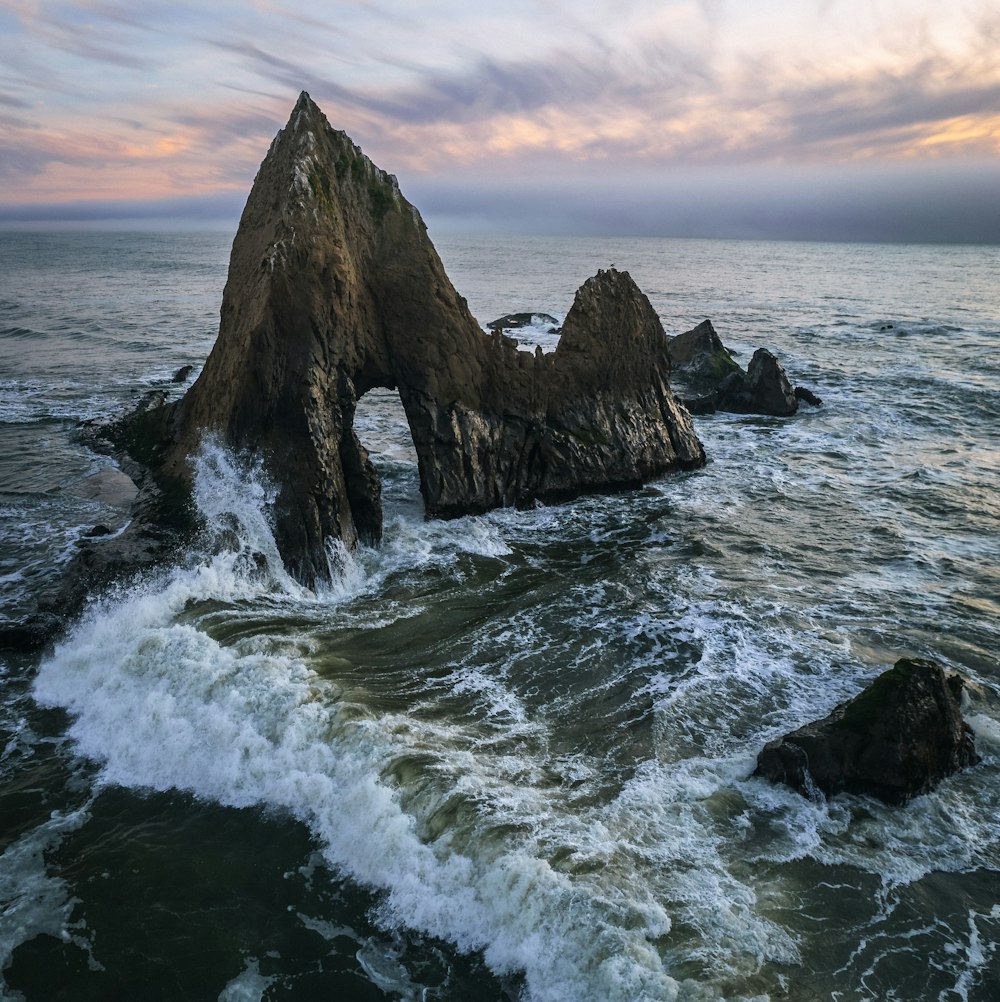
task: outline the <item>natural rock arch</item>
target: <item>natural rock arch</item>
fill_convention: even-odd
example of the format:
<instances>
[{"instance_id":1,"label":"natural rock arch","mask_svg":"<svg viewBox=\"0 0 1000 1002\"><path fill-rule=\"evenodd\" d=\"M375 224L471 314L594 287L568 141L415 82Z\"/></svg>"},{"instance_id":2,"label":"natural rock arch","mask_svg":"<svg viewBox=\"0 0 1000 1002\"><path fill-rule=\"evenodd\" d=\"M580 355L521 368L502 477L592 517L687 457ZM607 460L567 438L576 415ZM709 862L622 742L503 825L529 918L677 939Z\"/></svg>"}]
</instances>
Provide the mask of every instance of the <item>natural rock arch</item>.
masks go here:
<instances>
[{"instance_id":1,"label":"natural rock arch","mask_svg":"<svg viewBox=\"0 0 1000 1002\"><path fill-rule=\"evenodd\" d=\"M279 548L290 570L308 583L326 571L329 541L378 540L382 521L378 476L352 427L357 400L376 385L398 390L417 452L421 492L428 516L448 517L596 491L630 488L664 472L700 466L706 458L687 414L670 392L666 338L653 308L626 272L601 271L578 290L555 353L528 355L502 334L484 333L446 275L418 212L401 195L395 178L378 169L344 133L334 130L305 92L261 165L235 237L222 307L219 336L202 372L183 398L154 416L165 444L158 452L154 474L161 485L190 482L192 456L207 433L234 449L260 457L277 490L273 519Z\"/></svg>"}]
</instances>

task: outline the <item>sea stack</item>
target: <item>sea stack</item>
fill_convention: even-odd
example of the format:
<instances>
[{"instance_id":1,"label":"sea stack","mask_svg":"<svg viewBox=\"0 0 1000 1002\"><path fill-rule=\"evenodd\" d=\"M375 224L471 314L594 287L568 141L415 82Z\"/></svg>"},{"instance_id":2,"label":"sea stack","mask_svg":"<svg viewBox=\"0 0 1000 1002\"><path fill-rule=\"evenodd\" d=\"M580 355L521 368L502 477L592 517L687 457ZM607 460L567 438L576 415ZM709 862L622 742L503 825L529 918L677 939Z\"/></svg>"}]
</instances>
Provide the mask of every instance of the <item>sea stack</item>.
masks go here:
<instances>
[{"instance_id":1,"label":"sea stack","mask_svg":"<svg viewBox=\"0 0 1000 1002\"><path fill-rule=\"evenodd\" d=\"M668 471L698 467L706 460L688 414L670 393L667 339L649 302L625 271L603 270L580 288L555 353L520 352L512 339L483 332L446 275L419 213L401 194L395 178L376 167L344 133L335 130L305 92L260 167L234 241L217 342L197 380L180 401L144 418L142 433L126 428L118 440L146 442L143 458L160 487L174 493L192 478L192 456L207 437L262 463L277 490L273 518L278 546L288 569L308 584L327 572L329 543L379 540L382 520L378 476L352 427L357 400L374 386L398 389L418 458L421 491L428 515L448 517L596 491L627 489Z\"/></svg>"}]
</instances>

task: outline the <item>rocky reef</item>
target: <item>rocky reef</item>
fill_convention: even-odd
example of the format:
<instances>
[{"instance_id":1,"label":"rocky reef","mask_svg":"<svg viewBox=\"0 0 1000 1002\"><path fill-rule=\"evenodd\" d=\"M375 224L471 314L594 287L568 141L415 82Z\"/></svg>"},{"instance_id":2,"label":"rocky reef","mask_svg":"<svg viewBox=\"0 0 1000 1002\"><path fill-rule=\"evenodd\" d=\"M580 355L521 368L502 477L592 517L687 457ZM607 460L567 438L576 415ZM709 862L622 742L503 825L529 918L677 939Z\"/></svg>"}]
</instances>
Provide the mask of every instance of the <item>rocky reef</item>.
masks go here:
<instances>
[{"instance_id":1,"label":"rocky reef","mask_svg":"<svg viewBox=\"0 0 1000 1002\"><path fill-rule=\"evenodd\" d=\"M659 474L701 466L706 458L686 410L678 405L670 389L667 339L652 307L626 272L602 270L579 289L554 353L527 353L500 332L484 333L446 275L418 212L401 194L395 178L376 167L344 133L335 130L305 92L260 167L234 240L217 341L198 379L179 401L147 408L116 426L116 446L144 469L144 521L183 529L195 455L206 437L261 463L277 491L272 517L279 549L290 571L308 584L326 573L331 543L378 542L382 526L379 478L352 426L357 401L374 386L398 390L417 454L421 491L428 516L447 517L636 486Z\"/></svg>"},{"instance_id":2,"label":"rocky reef","mask_svg":"<svg viewBox=\"0 0 1000 1002\"><path fill-rule=\"evenodd\" d=\"M959 675L946 676L940 665L925 660L901 659L855 698L836 707L826 718L801 727L782 738L768 743L758 757L756 774L786 784L806 795L818 790L828 795L844 792L870 795L891 804L902 804L933 789L943 778L979 761L972 732L962 717L959 701L964 682Z\"/></svg>"},{"instance_id":3,"label":"rocky reef","mask_svg":"<svg viewBox=\"0 0 1000 1002\"><path fill-rule=\"evenodd\" d=\"M823 402L812 391L804 387L793 387L782 365L771 351L765 348L757 348L745 372L733 357L733 353L723 345L711 321L706 319L694 328L671 339L668 348L673 368L672 384L678 396L692 414L705 414L717 411L784 416L796 413L800 399L816 407Z\"/></svg>"}]
</instances>

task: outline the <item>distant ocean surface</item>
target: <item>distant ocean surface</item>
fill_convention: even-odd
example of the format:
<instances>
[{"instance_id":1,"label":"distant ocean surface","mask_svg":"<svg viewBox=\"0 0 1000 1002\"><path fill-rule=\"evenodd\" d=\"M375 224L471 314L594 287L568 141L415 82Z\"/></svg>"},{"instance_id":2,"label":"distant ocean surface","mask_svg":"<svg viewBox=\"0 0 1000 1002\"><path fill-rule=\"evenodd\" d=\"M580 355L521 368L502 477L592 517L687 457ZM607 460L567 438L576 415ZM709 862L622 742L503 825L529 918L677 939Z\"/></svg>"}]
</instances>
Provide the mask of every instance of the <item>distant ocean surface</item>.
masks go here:
<instances>
[{"instance_id":1,"label":"distant ocean surface","mask_svg":"<svg viewBox=\"0 0 1000 1002\"><path fill-rule=\"evenodd\" d=\"M35 1000L405 1000L409 1002L996 1001L1000 986L1000 248L699 241L447 237L436 242L450 276L482 324L515 310L565 315L577 287L601 266L629 270L674 335L709 317L744 365L758 345L774 349L792 376L826 401L789 419L720 415L695 419L710 464L626 494L445 522L424 521L411 442L395 393L374 390L361 404L356 425L385 480L385 543L346 557L338 577L313 593L283 573L264 512L270 486L243 459L206 447L198 468L197 501L211 523L238 527L229 551L178 553L175 567L107 594L43 657L0 651L0 998ZM3 619L19 619L62 572L80 537L114 513L79 495L82 481L111 462L74 444L76 422L117 413L150 387L165 386L181 365L201 366L215 338L231 234L0 234L0 601ZM903 655L931 657L974 681L965 711L984 761L901 809L846 795L818 803L749 776L764 742L826 713ZM538 327L519 336L550 349L555 338Z\"/></svg>"}]
</instances>

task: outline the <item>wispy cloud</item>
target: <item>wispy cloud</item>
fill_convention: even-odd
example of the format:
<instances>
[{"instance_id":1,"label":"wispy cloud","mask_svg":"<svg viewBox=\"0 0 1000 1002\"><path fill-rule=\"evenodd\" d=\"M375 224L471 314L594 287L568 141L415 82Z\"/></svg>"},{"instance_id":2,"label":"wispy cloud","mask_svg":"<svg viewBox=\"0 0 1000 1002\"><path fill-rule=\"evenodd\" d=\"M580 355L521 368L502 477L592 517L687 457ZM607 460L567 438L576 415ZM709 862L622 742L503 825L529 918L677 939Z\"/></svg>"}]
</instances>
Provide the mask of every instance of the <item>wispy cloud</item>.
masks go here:
<instances>
[{"instance_id":1,"label":"wispy cloud","mask_svg":"<svg viewBox=\"0 0 1000 1002\"><path fill-rule=\"evenodd\" d=\"M27 202L246 190L274 132L282 124L299 90L309 90L338 128L344 128L384 167L417 182L471 175L485 187L539 185L544 177L587 178L599 173L609 189L619 177L727 167L916 163L970 159L1000 162L1000 14L978 0L959 0L946 7L923 0L816 0L806 4L769 0L759 8L707 0L522 0L472 7L450 0L399 9L378 0L343 0L335 10L312 0L219 1L210 8L188 2L135 4L117 0L0 0L0 168L6 201Z\"/></svg>"}]
</instances>

